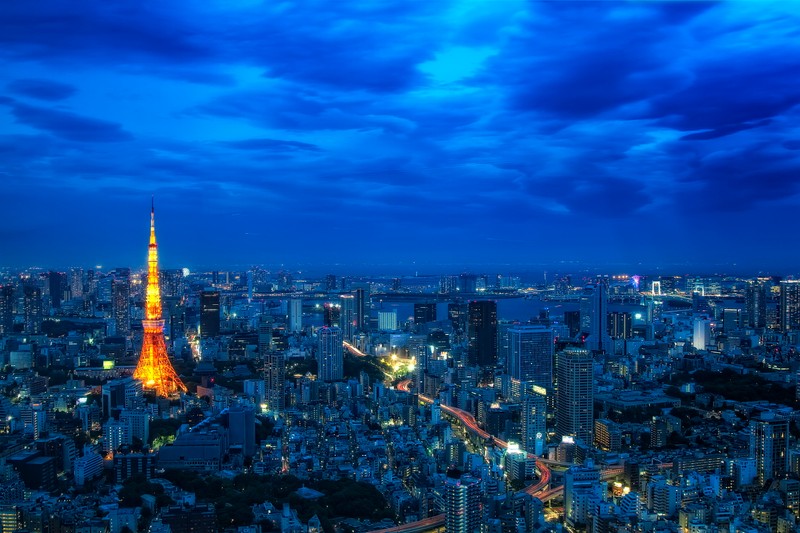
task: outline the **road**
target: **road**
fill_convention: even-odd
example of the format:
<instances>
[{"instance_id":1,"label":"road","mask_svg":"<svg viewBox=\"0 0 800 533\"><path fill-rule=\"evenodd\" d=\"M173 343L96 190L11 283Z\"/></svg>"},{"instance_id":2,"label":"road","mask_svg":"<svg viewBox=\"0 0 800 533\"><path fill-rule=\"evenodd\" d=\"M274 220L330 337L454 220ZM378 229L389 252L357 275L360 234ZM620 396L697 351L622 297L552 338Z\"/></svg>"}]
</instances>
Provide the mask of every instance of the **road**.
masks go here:
<instances>
[{"instance_id":1,"label":"road","mask_svg":"<svg viewBox=\"0 0 800 533\"><path fill-rule=\"evenodd\" d=\"M466 411L446 405L440 405L441 409L455 417L471 432L482 439L491 441L500 448L507 448L508 443L491 435L479 427L473 415ZM368 533L422 533L433 530L443 528L445 523L445 515L441 514L432 517L382 530L378 530ZM529 495L538 497L538 493L544 489L550 482L551 475L550 468L537 458L536 464L540 472L540 480L522 490ZM404 380L397 384L398 391L408 391L411 380ZM418 395L421 402L432 404L434 400L424 395Z\"/></svg>"}]
</instances>

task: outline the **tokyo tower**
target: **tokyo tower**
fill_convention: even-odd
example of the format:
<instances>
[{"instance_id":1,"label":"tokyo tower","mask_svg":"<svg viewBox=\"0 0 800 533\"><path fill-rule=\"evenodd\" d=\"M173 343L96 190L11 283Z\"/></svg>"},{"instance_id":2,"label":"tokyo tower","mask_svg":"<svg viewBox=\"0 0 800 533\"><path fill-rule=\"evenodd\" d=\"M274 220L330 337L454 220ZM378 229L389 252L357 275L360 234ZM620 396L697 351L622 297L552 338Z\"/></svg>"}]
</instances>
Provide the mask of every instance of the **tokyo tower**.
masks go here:
<instances>
[{"instance_id":1,"label":"tokyo tower","mask_svg":"<svg viewBox=\"0 0 800 533\"><path fill-rule=\"evenodd\" d=\"M160 296L157 243L156 244L154 217L154 205L151 205L151 214L150 237L148 251L148 271L145 306L145 317L143 323L144 334L141 352L138 364L133 375L134 379L141 380L145 389L153 389L158 396L167 397L179 391L187 392L187 389L172 366L167 352L163 330L164 326Z\"/></svg>"}]
</instances>

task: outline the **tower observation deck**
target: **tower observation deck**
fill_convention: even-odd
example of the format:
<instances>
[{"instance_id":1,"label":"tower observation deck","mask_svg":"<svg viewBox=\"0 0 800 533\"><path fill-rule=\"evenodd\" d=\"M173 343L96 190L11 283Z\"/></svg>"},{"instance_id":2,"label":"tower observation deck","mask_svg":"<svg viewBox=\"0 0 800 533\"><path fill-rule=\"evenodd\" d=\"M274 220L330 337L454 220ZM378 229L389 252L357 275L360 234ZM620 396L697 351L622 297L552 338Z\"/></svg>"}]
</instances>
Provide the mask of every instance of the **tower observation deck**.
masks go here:
<instances>
[{"instance_id":1,"label":"tower observation deck","mask_svg":"<svg viewBox=\"0 0 800 533\"><path fill-rule=\"evenodd\" d=\"M145 317L142 321L144 333L140 357L133 377L142 381L144 389L153 389L158 396L167 397L175 394L180 391L186 392L187 389L173 368L168 355L163 331L164 325L160 295L158 261L158 248L155 235L154 206L151 206L151 215L150 234L148 250L148 272L145 305Z\"/></svg>"}]
</instances>

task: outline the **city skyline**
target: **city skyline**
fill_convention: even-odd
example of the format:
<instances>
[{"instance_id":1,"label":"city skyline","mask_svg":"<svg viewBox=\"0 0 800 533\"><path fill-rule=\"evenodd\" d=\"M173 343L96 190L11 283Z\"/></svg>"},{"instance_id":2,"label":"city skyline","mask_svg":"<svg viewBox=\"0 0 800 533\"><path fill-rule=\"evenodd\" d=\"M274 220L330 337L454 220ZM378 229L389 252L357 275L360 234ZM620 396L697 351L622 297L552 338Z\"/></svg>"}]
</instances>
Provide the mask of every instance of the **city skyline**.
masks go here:
<instances>
[{"instance_id":1,"label":"city skyline","mask_svg":"<svg viewBox=\"0 0 800 533\"><path fill-rule=\"evenodd\" d=\"M505 270L603 267L647 274L667 265L685 271L796 273L800 258L793 233L800 162L798 114L796 11L778 2L507 2L304 5L240 3L75 5L64 3L11 4L0 6L0 148L5 207L0 217L0 267L146 266L137 243L151 194L159 207L164 266L197 268L263 264L334 271L435 272L505 265Z\"/></svg>"}]
</instances>

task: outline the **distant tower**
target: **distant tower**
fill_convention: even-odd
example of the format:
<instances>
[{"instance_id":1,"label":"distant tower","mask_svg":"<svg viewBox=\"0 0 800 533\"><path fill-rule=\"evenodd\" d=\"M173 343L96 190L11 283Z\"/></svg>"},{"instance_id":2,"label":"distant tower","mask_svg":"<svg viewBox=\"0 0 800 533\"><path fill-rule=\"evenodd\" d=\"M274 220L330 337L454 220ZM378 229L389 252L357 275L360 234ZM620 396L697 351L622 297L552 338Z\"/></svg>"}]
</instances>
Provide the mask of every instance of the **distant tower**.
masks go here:
<instances>
[{"instance_id":1,"label":"distant tower","mask_svg":"<svg viewBox=\"0 0 800 533\"><path fill-rule=\"evenodd\" d=\"M556 355L556 361L558 384L556 399L556 432L559 437L568 436L574 436L581 439L589 446L593 441L593 359L591 353L584 349L568 348Z\"/></svg>"},{"instance_id":2,"label":"distant tower","mask_svg":"<svg viewBox=\"0 0 800 533\"><path fill-rule=\"evenodd\" d=\"M497 362L497 305L495 301L487 300L469 302L468 309L468 362L470 366L493 367Z\"/></svg>"},{"instance_id":3,"label":"distant tower","mask_svg":"<svg viewBox=\"0 0 800 533\"><path fill-rule=\"evenodd\" d=\"M158 258L154 219L154 207L151 207L151 223L148 253L148 272L145 305L145 317L142 322L144 333L140 357L133 378L142 381L144 388L153 389L158 396L167 397L179 391L187 392L187 389L172 366L167 353L163 331L164 325L160 296Z\"/></svg>"},{"instance_id":4,"label":"distant tower","mask_svg":"<svg viewBox=\"0 0 800 533\"><path fill-rule=\"evenodd\" d=\"M318 349L317 353L318 367L318 377L320 381L338 381L343 379L343 356L342 333L338 327L322 327L317 331L318 339Z\"/></svg>"}]
</instances>

